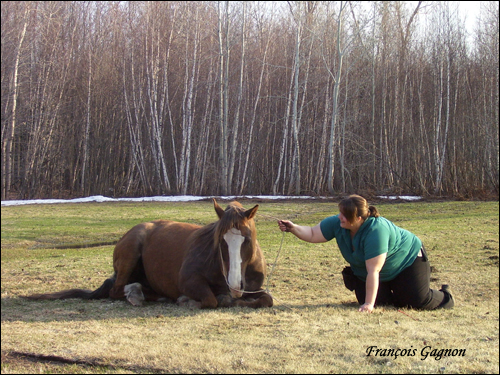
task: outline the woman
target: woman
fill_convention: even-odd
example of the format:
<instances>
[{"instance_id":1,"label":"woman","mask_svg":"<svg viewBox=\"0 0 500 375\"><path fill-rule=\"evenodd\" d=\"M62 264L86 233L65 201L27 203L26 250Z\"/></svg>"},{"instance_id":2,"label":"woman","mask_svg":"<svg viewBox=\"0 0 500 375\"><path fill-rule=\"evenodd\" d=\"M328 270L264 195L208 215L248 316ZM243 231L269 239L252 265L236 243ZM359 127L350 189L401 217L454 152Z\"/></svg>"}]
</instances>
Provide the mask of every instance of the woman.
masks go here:
<instances>
[{"instance_id":1,"label":"woman","mask_svg":"<svg viewBox=\"0 0 500 375\"><path fill-rule=\"evenodd\" d=\"M441 290L430 289L430 267L425 250L420 239L409 231L398 227L388 220L380 216L375 206L368 206L367 200L358 195L352 195L338 203L340 214L325 219L313 227L296 225L290 221L282 220L278 222L280 229L292 233L301 240L313 243L327 242L335 238L345 260L351 264L342 271L345 285L350 291L354 290L360 306L359 311L371 313L376 305L393 305L397 307L410 307L418 309L430 310L438 308L452 308L455 304L447 284L443 285Z\"/></svg>"}]
</instances>

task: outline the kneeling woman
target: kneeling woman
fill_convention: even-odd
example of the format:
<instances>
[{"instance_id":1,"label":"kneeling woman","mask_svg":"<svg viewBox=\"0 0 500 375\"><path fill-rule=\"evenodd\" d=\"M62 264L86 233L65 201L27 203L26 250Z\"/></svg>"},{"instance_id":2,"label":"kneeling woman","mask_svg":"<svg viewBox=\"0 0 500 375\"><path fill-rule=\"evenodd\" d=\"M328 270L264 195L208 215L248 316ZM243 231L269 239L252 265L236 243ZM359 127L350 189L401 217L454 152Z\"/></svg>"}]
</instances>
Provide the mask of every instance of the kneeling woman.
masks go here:
<instances>
[{"instance_id":1,"label":"kneeling woman","mask_svg":"<svg viewBox=\"0 0 500 375\"><path fill-rule=\"evenodd\" d=\"M367 201L359 195L352 195L339 202L339 214L325 219L313 227L296 225L290 221L282 220L278 222L280 229L292 233L297 237L307 242L316 243L326 242L335 238L343 256L350 266L345 268L342 273L347 289L355 291L356 297L361 306L358 311L372 312L376 305L390 305L428 310L439 308L453 308L454 301L447 285L443 285L441 290L430 289L430 267L426 253L421 241L416 235L395 225L390 221L380 216L376 208L368 205Z\"/></svg>"}]
</instances>

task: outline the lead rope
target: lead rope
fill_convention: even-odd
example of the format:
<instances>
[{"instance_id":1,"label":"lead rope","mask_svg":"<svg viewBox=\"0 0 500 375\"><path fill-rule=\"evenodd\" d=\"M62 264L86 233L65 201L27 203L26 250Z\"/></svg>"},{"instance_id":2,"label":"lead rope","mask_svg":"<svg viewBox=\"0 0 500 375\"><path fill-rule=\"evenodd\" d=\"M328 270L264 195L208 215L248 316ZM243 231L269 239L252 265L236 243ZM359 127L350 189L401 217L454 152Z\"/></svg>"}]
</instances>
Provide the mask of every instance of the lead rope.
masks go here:
<instances>
[{"instance_id":1,"label":"lead rope","mask_svg":"<svg viewBox=\"0 0 500 375\"><path fill-rule=\"evenodd\" d=\"M248 291L231 287L228 282L227 273L222 255L221 245L219 243L219 252L221 263L222 272L226 283L229 289L230 289L236 292L245 293L261 293L262 291L263 290L255 291Z\"/></svg>"},{"instance_id":2,"label":"lead rope","mask_svg":"<svg viewBox=\"0 0 500 375\"><path fill-rule=\"evenodd\" d=\"M229 285L227 277L227 272L223 258L222 253L221 246L219 243L219 252L221 263L222 272L226 283L229 289L238 292L251 294L260 293L264 291L271 296L274 300L278 301L285 307L292 310L290 307L282 303L279 299L272 295L269 289L269 282L271 278L278 260L282 248L285 235L285 232L282 232L282 236L279 248L274 262L270 272L267 276L266 286L266 290L252 291L247 291L239 289L234 288ZM278 220L280 220L269 216L268 217ZM265 214L261 216L266 216Z\"/></svg>"},{"instance_id":3,"label":"lead rope","mask_svg":"<svg viewBox=\"0 0 500 375\"><path fill-rule=\"evenodd\" d=\"M282 236L280 246L277 253L276 257L270 272L267 276L266 289L266 293L268 293L271 297L274 300L278 301L284 307L288 309L293 311L293 309L284 303L279 299L277 297L273 296L269 289L269 282L274 271L274 269L278 261L279 256L282 249L284 239L285 235L285 232L282 232ZM277 222L281 221L281 219L268 215L260 213L258 213L259 216L263 216L277 221Z\"/></svg>"},{"instance_id":4,"label":"lead rope","mask_svg":"<svg viewBox=\"0 0 500 375\"><path fill-rule=\"evenodd\" d=\"M273 273L274 269L276 265L282 248L285 234L285 232L282 232L282 236L279 249L278 250L276 257L270 272L267 276L266 288L266 292L271 295L272 298L274 298L270 292L269 287L269 282ZM270 218L279 222L281 220L277 218L269 215L261 214L263 213L258 213L259 216L263 216L269 218Z\"/></svg>"},{"instance_id":5,"label":"lead rope","mask_svg":"<svg viewBox=\"0 0 500 375\"><path fill-rule=\"evenodd\" d=\"M278 250L276 257L270 272L267 276L266 289L265 291L270 295L273 300L279 301L281 305L286 308L293 311L293 309L274 296L272 294L269 289L269 282L274 271L274 269L278 261L279 256L282 249L284 239L285 235L285 232L282 232L282 236L279 249ZM277 221L281 221L281 219L268 215L260 213L258 213L259 216L263 216Z\"/></svg>"},{"instance_id":6,"label":"lead rope","mask_svg":"<svg viewBox=\"0 0 500 375\"><path fill-rule=\"evenodd\" d=\"M271 297L274 300L279 301L282 306L287 308L288 309L293 311L293 309L274 296L272 294L269 289L269 280L270 280L279 257L282 247L285 235L285 232L282 232L282 237L279 249L272 267L270 272L267 277L266 289L266 293L268 293Z\"/></svg>"},{"instance_id":7,"label":"lead rope","mask_svg":"<svg viewBox=\"0 0 500 375\"><path fill-rule=\"evenodd\" d=\"M267 291L270 295L271 294L269 290L269 282L274 271L274 269L277 263L282 247L284 239L285 233L286 232L282 232L282 236L280 246L277 253L276 257L270 272L267 276L266 289L266 293Z\"/></svg>"},{"instance_id":8,"label":"lead rope","mask_svg":"<svg viewBox=\"0 0 500 375\"><path fill-rule=\"evenodd\" d=\"M252 294L265 292L271 296L273 298L274 298L268 288L270 275L271 274L267 275L267 285L265 291L264 289L252 291L248 290L240 289L233 288L230 284L229 286L229 280L228 282L227 277L226 264L224 263L224 259L222 256L222 250L220 244L219 245L219 253L222 270L222 274L224 277L224 279L228 288L236 292L243 293L247 293ZM283 239L281 239L281 244L283 244ZM278 255L281 250L281 246L279 251L278 250ZM275 263L272 268L271 273L274 268ZM278 259L278 257L276 257L276 262Z\"/></svg>"}]
</instances>

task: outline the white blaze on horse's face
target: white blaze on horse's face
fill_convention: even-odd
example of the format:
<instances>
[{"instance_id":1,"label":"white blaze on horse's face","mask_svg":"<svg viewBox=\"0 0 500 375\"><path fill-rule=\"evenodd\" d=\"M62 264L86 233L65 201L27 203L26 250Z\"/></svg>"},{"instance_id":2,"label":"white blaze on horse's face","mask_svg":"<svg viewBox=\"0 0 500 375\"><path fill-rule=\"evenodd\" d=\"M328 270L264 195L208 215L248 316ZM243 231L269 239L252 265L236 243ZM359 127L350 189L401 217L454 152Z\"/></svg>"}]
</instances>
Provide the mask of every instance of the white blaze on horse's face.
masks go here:
<instances>
[{"instance_id":1,"label":"white blaze on horse's face","mask_svg":"<svg viewBox=\"0 0 500 375\"><path fill-rule=\"evenodd\" d=\"M228 283L231 289L230 290L231 296L234 298L238 298L242 296L241 287L242 276L241 269L242 258L241 257L241 246L244 241L244 236L241 235L241 231L235 228L232 228L223 236L228 246L229 264Z\"/></svg>"}]
</instances>

